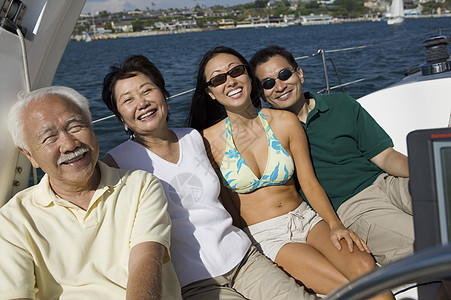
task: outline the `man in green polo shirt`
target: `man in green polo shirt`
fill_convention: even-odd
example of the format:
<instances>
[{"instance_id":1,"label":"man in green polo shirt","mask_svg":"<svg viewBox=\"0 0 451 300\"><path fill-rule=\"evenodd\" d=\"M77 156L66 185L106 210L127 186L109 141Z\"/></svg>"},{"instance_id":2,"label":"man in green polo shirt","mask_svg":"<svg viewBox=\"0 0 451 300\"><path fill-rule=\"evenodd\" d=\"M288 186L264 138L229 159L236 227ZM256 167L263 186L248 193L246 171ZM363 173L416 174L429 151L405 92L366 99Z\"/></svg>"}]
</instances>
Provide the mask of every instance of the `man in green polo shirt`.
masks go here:
<instances>
[{"instance_id":1,"label":"man in green polo shirt","mask_svg":"<svg viewBox=\"0 0 451 300\"><path fill-rule=\"evenodd\" d=\"M335 210L345 226L357 233L368 245L378 263L385 264L412 253L414 237L411 199L408 190L408 165L406 156L394 150L392 140L370 115L360 105L356 100L346 94L318 95L301 91L304 80L303 73L290 52L280 46L270 46L255 53L250 62L260 82L264 96L272 107L291 111L297 115L307 134L313 166L319 181L325 190Z\"/></svg>"}]
</instances>

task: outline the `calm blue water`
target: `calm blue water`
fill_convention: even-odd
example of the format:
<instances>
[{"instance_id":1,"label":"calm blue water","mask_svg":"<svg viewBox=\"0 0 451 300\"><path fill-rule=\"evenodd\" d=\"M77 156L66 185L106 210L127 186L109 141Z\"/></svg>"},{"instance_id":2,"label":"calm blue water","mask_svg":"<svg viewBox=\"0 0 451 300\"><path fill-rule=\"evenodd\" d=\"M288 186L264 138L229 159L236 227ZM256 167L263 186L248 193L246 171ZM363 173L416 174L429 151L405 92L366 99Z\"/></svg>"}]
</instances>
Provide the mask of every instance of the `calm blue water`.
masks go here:
<instances>
[{"instance_id":1,"label":"calm blue water","mask_svg":"<svg viewBox=\"0 0 451 300\"><path fill-rule=\"evenodd\" d=\"M346 92L357 98L387 86L402 79L404 72L424 62L424 53L421 43L426 37L437 33L440 27L443 34L451 35L451 18L429 18L425 19L408 19L400 26L389 26L384 22L351 23L331 25L309 26L295 26L280 28L227 30L182 34L178 34L94 41L90 43L76 42L69 43L55 76L53 85L65 85L76 89L90 100L93 121L111 114L101 100L102 81L110 65L119 63L129 55L140 54L147 56L162 72L165 78L168 91L174 95L193 88L198 64L203 54L214 46L223 45L235 48L249 60L255 51L272 44L278 44L290 50L296 58L316 53L318 49L331 50L366 45L372 45L368 48L351 51L328 53L327 56L333 58L343 82L370 77L370 79L346 88ZM93 125L100 143L100 158L110 149L127 138L122 125L114 117ZM297 61L303 70L305 78L304 90L319 91L325 87L324 77L320 56ZM170 100L170 126L185 126L191 93ZM337 84L336 78L332 76L332 66L329 62L328 66L331 85Z\"/></svg>"}]
</instances>

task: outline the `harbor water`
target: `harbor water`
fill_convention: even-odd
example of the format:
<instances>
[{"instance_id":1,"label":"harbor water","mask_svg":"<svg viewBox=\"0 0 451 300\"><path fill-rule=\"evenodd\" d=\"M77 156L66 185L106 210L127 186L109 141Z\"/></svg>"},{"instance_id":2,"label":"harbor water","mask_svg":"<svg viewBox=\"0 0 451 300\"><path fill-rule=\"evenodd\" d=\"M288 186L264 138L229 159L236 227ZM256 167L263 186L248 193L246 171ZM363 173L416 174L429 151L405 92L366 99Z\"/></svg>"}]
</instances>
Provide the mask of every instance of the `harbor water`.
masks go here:
<instances>
[{"instance_id":1,"label":"harbor water","mask_svg":"<svg viewBox=\"0 0 451 300\"><path fill-rule=\"evenodd\" d=\"M97 40L90 42L69 42L55 76L53 84L72 87L87 97L90 101L93 120L97 121L112 114L101 101L102 82L111 65L117 64L130 55L139 54L147 56L160 70L165 77L167 89L172 96L192 89L195 85L195 78L198 64L203 54L213 47L221 45L232 47L249 59L255 51L273 44L283 46L293 53L304 72L305 80L304 91L317 92L325 88L325 83L321 55L315 55L320 48L326 51L326 58L332 58L342 81L347 82L367 78L357 84L344 87L346 92L357 98L388 86L402 79L405 73L423 63L425 59L422 43L426 37L439 33L439 28L447 36L451 36L451 18L423 18L419 19L406 19L401 25L391 26L384 22L370 22L350 23L310 26L295 26L272 28L221 30L179 34L155 35L140 37ZM123 125L114 117L94 123L94 130L100 142L100 158L110 149L128 138L123 129ZM169 127L185 127L192 93L188 93L169 99L170 114ZM326 59L331 86L338 84L331 61ZM332 51L330 50L353 48L346 51ZM337 88L333 93L342 91Z\"/></svg>"}]
</instances>

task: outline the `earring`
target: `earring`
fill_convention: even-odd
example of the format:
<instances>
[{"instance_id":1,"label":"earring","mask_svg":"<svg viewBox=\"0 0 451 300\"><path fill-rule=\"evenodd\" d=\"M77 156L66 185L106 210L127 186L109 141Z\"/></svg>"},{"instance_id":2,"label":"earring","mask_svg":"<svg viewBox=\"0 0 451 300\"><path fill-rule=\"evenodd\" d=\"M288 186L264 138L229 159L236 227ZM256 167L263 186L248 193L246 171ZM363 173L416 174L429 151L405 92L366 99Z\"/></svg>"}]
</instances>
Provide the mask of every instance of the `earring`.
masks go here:
<instances>
[{"instance_id":1,"label":"earring","mask_svg":"<svg viewBox=\"0 0 451 300\"><path fill-rule=\"evenodd\" d=\"M124 128L125 132L129 135L129 139L133 140L135 139L135 135L133 131L129 130L129 127L128 129L127 125L124 124Z\"/></svg>"}]
</instances>

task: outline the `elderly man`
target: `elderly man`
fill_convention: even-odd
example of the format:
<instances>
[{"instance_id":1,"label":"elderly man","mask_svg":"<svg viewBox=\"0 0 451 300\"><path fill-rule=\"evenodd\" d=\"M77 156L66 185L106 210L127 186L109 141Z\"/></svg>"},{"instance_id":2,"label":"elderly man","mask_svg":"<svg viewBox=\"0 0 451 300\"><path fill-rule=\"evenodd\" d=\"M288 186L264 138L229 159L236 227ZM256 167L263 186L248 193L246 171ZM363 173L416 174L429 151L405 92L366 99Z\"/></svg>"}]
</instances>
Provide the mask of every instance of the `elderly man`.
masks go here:
<instances>
[{"instance_id":1,"label":"elderly man","mask_svg":"<svg viewBox=\"0 0 451 300\"><path fill-rule=\"evenodd\" d=\"M111 168L98 161L99 147L91 125L91 117L87 99L72 89L64 87L48 87L21 95L11 109L9 116L10 129L15 143L20 151L25 154L35 168L40 168L46 173L38 185L29 188L15 195L0 211L0 299L26 298L60 299L181 299L180 288L168 254L170 233L170 219L166 210L167 204L163 189L155 176L142 171L128 171Z\"/></svg>"},{"instance_id":2,"label":"elderly man","mask_svg":"<svg viewBox=\"0 0 451 300\"><path fill-rule=\"evenodd\" d=\"M414 237L411 199L408 190L408 168L407 157L393 149L393 141L370 115L353 98L346 94L318 95L303 92L304 75L291 53L280 46L270 46L255 53L250 62L261 84L263 96L273 108L288 110L295 113L305 129L309 144L312 162L319 181L328 195L333 206L344 225L354 231L366 242L379 264L385 264L412 253Z\"/></svg>"}]
</instances>

